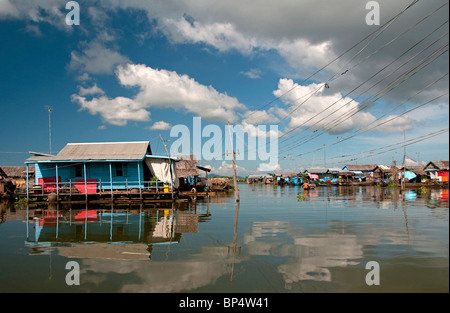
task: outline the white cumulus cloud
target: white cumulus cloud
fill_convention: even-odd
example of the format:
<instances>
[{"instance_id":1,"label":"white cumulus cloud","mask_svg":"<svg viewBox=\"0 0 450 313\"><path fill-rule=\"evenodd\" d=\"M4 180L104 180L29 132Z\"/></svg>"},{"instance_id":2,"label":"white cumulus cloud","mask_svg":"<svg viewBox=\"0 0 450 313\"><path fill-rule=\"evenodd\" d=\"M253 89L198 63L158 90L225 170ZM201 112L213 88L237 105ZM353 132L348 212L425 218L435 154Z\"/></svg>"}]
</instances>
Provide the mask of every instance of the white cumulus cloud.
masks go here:
<instances>
[{"instance_id":1,"label":"white cumulus cloud","mask_svg":"<svg viewBox=\"0 0 450 313\"><path fill-rule=\"evenodd\" d=\"M107 47L99 41L93 41L86 45L81 52L76 51L72 51L69 65L69 69L93 74L112 74L115 68L120 64L125 64L130 62L129 58L112 49Z\"/></svg>"},{"instance_id":2,"label":"white cumulus cloud","mask_svg":"<svg viewBox=\"0 0 450 313\"><path fill-rule=\"evenodd\" d=\"M211 121L236 122L238 118L235 110L245 109L244 105L235 98L219 92L212 87L203 85L186 75L181 75L172 71L154 69L145 65L128 64L117 67L116 74L121 85L128 87L138 87L139 91L133 98L123 97L109 98L103 95L89 100L84 97L88 90L82 89L78 95L73 95L72 100L80 105L81 109L86 109L92 114L100 114L104 121L116 125L126 125L127 121L150 121L150 109L154 108L161 109L171 108L175 110L191 113Z\"/></svg>"},{"instance_id":3,"label":"white cumulus cloud","mask_svg":"<svg viewBox=\"0 0 450 313\"><path fill-rule=\"evenodd\" d=\"M113 125L122 126L126 125L128 121L137 121L144 122L150 120L150 112L148 111L137 102L132 99L124 97L118 97L111 99L105 96L95 98L88 100L84 97L76 94L72 96L72 101L77 102L82 110L88 110L90 114L94 115L98 114L102 117L103 121Z\"/></svg>"},{"instance_id":4,"label":"white cumulus cloud","mask_svg":"<svg viewBox=\"0 0 450 313\"><path fill-rule=\"evenodd\" d=\"M348 97L343 97L340 92L330 93L326 93L323 85L314 83L304 86L296 84L290 79L280 79L278 89L274 91L274 95L281 98L283 102L289 106L285 111L290 114L289 127L293 128L298 127L310 127L311 130L325 130L331 134L339 134L344 133L355 128L359 128L372 122L376 119L371 113L365 112L360 112L352 116L349 116L358 109L359 103ZM339 124L335 124L335 118L339 118ZM342 116L346 116L346 118L340 118ZM334 124L335 127L331 128Z\"/></svg>"},{"instance_id":5,"label":"white cumulus cloud","mask_svg":"<svg viewBox=\"0 0 450 313\"><path fill-rule=\"evenodd\" d=\"M236 98L228 96L226 93L220 93L211 86L206 86L199 83L187 75L179 74L175 72L162 69L154 69L145 65L129 64L125 66L119 66L117 72L117 77L122 85L130 87L139 87L139 91L134 100L140 103L145 107L150 108L170 108L191 113L211 121L232 122L238 121L235 110L246 108Z\"/></svg>"},{"instance_id":6,"label":"white cumulus cloud","mask_svg":"<svg viewBox=\"0 0 450 313\"><path fill-rule=\"evenodd\" d=\"M193 43L210 45L221 52L235 50L245 55L249 55L261 51L275 50L287 61L290 66L297 69L303 69L311 67L319 67L325 65L328 61L334 57L331 40L317 43L312 43L308 39L302 38L291 39L283 38L279 39L259 37L246 34L238 30L233 24L217 22L211 23L203 23L199 21L188 21L184 17L179 19L166 18L163 22L165 31L167 36L177 43ZM241 73L251 78L260 78L260 70L251 69L253 70Z\"/></svg>"},{"instance_id":7,"label":"white cumulus cloud","mask_svg":"<svg viewBox=\"0 0 450 313\"><path fill-rule=\"evenodd\" d=\"M148 130L167 130L171 129L172 125L171 124L164 121L157 121L151 126L147 127Z\"/></svg>"}]
</instances>

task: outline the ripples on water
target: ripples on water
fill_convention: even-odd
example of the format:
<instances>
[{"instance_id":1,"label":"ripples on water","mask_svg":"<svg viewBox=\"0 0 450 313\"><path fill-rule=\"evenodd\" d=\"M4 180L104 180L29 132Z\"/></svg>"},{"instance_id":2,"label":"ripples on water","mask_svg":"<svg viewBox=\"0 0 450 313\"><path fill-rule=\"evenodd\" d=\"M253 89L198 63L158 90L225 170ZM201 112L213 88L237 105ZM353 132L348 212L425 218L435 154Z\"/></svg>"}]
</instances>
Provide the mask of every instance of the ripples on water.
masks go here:
<instances>
[{"instance_id":1,"label":"ripples on water","mask_svg":"<svg viewBox=\"0 0 450 313\"><path fill-rule=\"evenodd\" d=\"M412 189L400 194L398 189L370 187L320 187L306 192L302 187L240 184L241 201L237 208L233 194L216 196L183 203L165 203L141 206L88 206L50 205L29 207L2 203L0 231L0 292L212 292L216 293L237 292L449 292L448 257L449 196L448 189L431 189L422 196ZM64 282L68 271L64 268L68 261L77 261L80 266L80 286L69 286ZM368 286L364 279L369 272L364 266L370 261L377 261L380 267L380 286ZM296 198L299 193L305 197Z\"/></svg>"}]
</instances>

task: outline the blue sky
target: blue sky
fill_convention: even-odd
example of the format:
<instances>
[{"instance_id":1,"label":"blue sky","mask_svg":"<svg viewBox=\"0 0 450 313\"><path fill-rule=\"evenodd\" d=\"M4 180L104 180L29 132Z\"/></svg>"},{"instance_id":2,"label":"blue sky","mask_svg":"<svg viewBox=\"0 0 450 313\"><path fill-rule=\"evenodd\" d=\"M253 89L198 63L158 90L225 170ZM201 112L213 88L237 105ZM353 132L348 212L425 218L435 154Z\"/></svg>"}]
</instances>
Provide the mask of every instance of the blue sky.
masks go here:
<instances>
[{"instance_id":1,"label":"blue sky","mask_svg":"<svg viewBox=\"0 0 450 313\"><path fill-rule=\"evenodd\" d=\"M80 25L66 25L65 18L69 11L65 7L67 1L50 0L36 1L0 0L0 103L1 107L0 124L0 165L22 165L29 151L50 152L47 104L51 106L51 153L57 153L68 142L138 141L150 140L154 154L165 154L160 135L171 145L179 138L169 136L174 125L187 125L192 132L193 117L201 117L203 126L216 124L224 131L226 121L249 128L259 125L278 125L278 163L264 166L263 160L238 160L238 173L245 175L261 169L272 171L292 171L315 166L342 167L346 164L390 164L403 161L402 140L412 140L405 150L410 163L448 159L448 51L448 4L444 1L379 1L381 26L411 3L415 3L386 27L366 24L366 1L261 1L254 2L201 0L181 1L78 1L80 9ZM220 174L231 174L230 160L219 159L200 161Z\"/></svg>"}]
</instances>

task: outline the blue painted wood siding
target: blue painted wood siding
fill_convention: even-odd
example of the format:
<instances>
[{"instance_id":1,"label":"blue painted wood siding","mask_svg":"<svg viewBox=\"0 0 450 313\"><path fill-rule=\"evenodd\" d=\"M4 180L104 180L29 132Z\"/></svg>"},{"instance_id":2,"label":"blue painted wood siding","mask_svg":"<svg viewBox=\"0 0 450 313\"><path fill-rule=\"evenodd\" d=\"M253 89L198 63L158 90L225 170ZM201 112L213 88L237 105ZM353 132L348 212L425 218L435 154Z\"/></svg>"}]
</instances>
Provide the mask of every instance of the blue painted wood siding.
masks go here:
<instances>
[{"instance_id":1,"label":"blue painted wood siding","mask_svg":"<svg viewBox=\"0 0 450 313\"><path fill-rule=\"evenodd\" d=\"M140 160L140 162L120 162L123 166L123 176L117 176L115 164L118 162L111 162L113 185L113 189L126 189L126 182L128 179L128 188L139 188L139 179L141 183L141 187L143 187L144 176L143 173L143 168L144 164ZM99 185L98 188L108 190L111 188L109 162L86 162L87 179L96 179ZM58 174L61 183L72 181L72 184L75 179L84 179L83 175L84 171L82 163L58 163ZM56 177L56 163L39 163L35 165L35 183L38 184L39 178L46 177ZM81 176L76 176L76 164L81 165ZM139 163L140 178L138 175L138 163Z\"/></svg>"}]
</instances>

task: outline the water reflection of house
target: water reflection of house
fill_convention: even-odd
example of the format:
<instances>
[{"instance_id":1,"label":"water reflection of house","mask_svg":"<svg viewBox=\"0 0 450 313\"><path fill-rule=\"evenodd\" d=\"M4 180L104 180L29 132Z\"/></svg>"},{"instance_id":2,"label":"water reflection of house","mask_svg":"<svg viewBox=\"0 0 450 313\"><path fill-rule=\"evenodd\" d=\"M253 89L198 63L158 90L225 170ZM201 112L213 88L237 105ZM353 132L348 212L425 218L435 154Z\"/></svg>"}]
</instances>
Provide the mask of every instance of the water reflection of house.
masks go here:
<instances>
[{"instance_id":1,"label":"water reflection of house","mask_svg":"<svg viewBox=\"0 0 450 313\"><path fill-rule=\"evenodd\" d=\"M98 209L76 210L57 210L51 209L43 210L41 215L27 221L27 237L26 246L30 247L34 254L45 253L46 247L64 247L64 255L69 255L81 257L132 259L144 257L148 259L151 255L152 245L175 243L179 242L182 233L197 232L199 219L199 214L167 208L168 209L135 210L131 212L127 210L102 210Z\"/></svg>"}]
</instances>

